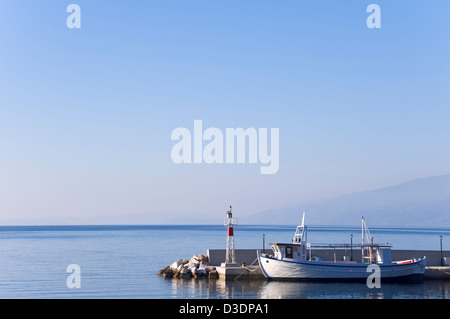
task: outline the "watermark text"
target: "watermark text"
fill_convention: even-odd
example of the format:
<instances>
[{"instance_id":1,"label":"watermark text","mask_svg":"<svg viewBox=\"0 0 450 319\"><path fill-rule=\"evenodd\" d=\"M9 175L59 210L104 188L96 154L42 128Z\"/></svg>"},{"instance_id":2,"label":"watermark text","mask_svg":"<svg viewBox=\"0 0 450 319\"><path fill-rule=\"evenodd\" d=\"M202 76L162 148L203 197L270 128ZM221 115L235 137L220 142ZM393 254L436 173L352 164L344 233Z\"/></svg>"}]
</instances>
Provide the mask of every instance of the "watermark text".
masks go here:
<instances>
[{"instance_id":1,"label":"watermark text","mask_svg":"<svg viewBox=\"0 0 450 319\"><path fill-rule=\"evenodd\" d=\"M274 174L278 172L279 168L279 128L270 128L270 142L268 139L268 128L262 128L257 129L252 127L246 129L240 128L225 128L225 135L222 130L218 128L212 127L203 130L203 124L202 120L194 120L193 134L189 129L182 127L177 128L172 131L171 140L178 142L172 147L171 154L172 161L177 164L184 163L211 164L215 163L220 164L247 163L254 164L261 163L260 174Z\"/></svg>"}]
</instances>

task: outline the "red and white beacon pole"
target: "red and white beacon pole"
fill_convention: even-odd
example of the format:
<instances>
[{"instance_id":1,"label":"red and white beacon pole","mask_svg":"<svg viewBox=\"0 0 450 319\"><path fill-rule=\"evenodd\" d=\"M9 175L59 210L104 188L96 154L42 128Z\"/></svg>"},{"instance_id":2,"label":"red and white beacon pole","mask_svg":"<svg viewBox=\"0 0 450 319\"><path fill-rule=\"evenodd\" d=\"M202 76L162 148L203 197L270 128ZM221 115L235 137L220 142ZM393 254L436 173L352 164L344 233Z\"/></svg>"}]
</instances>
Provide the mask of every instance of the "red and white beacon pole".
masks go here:
<instances>
[{"instance_id":1,"label":"red and white beacon pole","mask_svg":"<svg viewBox=\"0 0 450 319\"><path fill-rule=\"evenodd\" d=\"M235 257L234 240L234 235L233 226L237 225L237 219L232 217L232 206L230 205L228 210L226 214L226 217L224 221L224 225L227 226L227 237L226 254L225 265L237 264L236 263Z\"/></svg>"}]
</instances>

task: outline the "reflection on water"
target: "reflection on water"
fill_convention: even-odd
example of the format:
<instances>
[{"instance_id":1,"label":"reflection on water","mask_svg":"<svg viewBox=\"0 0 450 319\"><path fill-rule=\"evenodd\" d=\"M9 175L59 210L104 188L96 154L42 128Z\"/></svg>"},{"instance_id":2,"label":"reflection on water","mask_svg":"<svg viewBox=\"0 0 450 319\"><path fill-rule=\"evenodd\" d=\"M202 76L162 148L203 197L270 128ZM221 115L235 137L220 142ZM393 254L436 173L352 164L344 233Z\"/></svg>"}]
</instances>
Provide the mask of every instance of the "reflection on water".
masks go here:
<instances>
[{"instance_id":1,"label":"reflection on water","mask_svg":"<svg viewBox=\"0 0 450 319\"><path fill-rule=\"evenodd\" d=\"M250 298L258 298L258 293L266 283L264 280L256 280L251 281L245 280L217 280L197 279L193 278L189 279L180 279L174 278L167 281L171 281L172 289L172 298L179 298L181 295L184 298L226 298L232 299L237 298L241 299Z\"/></svg>"},{"instance_id":2,"label":"reflection on water","mask_svg":"<svg viewBox=\"0 0 450 319\"><path fill-rule=\"evenodd\" d=\"M222 298L239 299L250 298L273 299L448 299L450 296L450 282L446 281L430 280L424 280L423 282L411 284L405 283L383 283L381 288L369 289L365 283L337 283L315 282L296 282L274 281L255 280L251 281L245 280L204 280L193 279L187 280L175 279L166 280L172 285L172 297L176 298L181 295L186 298Z\"/></svg>"}]
</instances>

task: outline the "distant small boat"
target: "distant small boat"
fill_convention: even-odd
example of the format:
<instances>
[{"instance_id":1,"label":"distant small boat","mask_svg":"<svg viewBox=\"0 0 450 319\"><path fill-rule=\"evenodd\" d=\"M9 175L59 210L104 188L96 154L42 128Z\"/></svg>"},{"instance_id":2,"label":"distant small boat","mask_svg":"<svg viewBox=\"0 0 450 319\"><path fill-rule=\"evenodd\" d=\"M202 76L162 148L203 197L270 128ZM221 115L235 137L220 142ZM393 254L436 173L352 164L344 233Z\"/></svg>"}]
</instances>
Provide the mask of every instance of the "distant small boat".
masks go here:
<instances>
[{"instance_id":1,"label":"distant small boat","mask_svg":"<svg viewBox=\"0 0 450 319\"><path fill-rule=\"evenodd\" d=\"M387 244L383 245L373 243L373 239L363 217L362 218L362 244L342 244L314 245L307 242L307 228L304 223L305 221L305 213L303 213L302 224L297 227L296 231L291 243L270 243L274 255L265 254L258 250L257 254L260 267L265 277L269 279L280 280L308 280L313 279L336 280L356 280L367 279L373 272L373 267L368 267L373 264L379 266L380 279L395 279L417 277L422 277L424 273L426 264L426 257L416 259L414 258L408 260L394 261L391 260L391 245ZM345 261L325 261L311 256L311 249L325 249L323 248L334 249L361 249L361 262L347 260Z\"/></svg>"}]
</instances>

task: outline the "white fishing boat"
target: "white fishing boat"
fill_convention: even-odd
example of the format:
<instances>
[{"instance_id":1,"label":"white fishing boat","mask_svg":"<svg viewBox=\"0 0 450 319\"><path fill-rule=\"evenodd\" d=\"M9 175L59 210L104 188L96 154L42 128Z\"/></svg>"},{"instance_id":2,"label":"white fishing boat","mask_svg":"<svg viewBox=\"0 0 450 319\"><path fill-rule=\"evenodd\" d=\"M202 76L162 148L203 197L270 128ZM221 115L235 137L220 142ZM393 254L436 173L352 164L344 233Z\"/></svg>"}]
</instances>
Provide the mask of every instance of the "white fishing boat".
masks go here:
<instances>
[{"instance_id":1,"label":"white fishing boat","mask_svg":"<svg viewBox=\"0 0 450 319\"><path fill-rule=\"evenodd\" d=\"M381 279L397 279L422 277L425 271L426 257L420 258L412 258L408 260L392 261L391 256L391 244L375 244L363 217L362 220L362 244L339 244L315 245L307 242L307 228L305 224L305 213L303 213L302 224L298 226L291 243L270 243L274 255L265 254L258 250L257 254L260 267L265 277L269 279L280 280L309 280L313 279L336 280L366 280L373 272L378 271ZM357 261L348 259L339 261L335 257L331 260L323 260L312 255L312 251L316 252L322 249L333 250L343 249L355 251L361 250L361 255Z\"/></svg>"}]
</instances>

